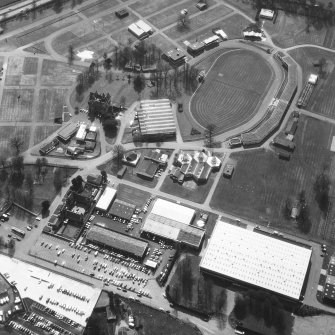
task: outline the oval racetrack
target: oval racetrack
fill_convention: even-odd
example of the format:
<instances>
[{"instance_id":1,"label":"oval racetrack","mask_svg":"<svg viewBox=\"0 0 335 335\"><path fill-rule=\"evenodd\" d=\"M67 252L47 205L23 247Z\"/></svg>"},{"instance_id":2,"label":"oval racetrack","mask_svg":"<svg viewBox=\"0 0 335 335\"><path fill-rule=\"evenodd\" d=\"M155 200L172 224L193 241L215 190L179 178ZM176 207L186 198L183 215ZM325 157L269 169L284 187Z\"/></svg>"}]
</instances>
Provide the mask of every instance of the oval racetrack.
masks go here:
<instances>
[{"instance_id":1,"label":"oval racetrack","mask_svg":"<svg viewBox=\"0 0 335 335\"><path fill-rule=\"evenodd\" d=\"M266 95L269 87L273 78L273 71L269 63L257 53L247 50L241 50L239 49L226 52L218 58L210 69L206 76L205 81L197 90L191 100L190 105L191 112L196 121L205 128L208 124L214 124L216 127L215 133L221 133L235 128L249 121L257 112L257 108Z\"/></svg>"}]
</instances>

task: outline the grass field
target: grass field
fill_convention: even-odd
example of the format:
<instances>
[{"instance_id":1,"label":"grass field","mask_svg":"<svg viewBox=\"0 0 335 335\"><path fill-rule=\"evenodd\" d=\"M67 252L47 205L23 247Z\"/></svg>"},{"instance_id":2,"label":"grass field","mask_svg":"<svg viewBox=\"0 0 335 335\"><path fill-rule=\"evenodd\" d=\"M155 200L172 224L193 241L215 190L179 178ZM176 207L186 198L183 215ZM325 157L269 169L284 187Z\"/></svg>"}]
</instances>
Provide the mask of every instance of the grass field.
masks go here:
<instances>
[{"instance_id":1,"label":"grass field","mask_svg":"<svg viewBox=\"0 0 335 335\"><path fill-rule=\"evenodd\" d=\"M15 136L19 136L23 141L24 143L22 148L22 152L28 149L30 134L30 127L28 126L7 126L1 125L0 140L0 148L7 148L8 150L8 142L11 138Z\"/></svg>"},{"instance_id":2,"label":"grass field","mask_svg":"<svg viewBox=\"0 0 335 335\"><path fill-rule=\"evenodd\" d=\"M117 198L124 201L131 203L139 207L143 207L145 203L146 203L150 196L150 193L140 190L142 189L132 187L124 184L119 184Z\"/></svg>"},{"instance_id":3,"label":"grass field","mask_svg":"<svg viewBox=\"0 0 335 335\"><path fill-rule=\"evenodd\" d=\"M136 333L138 335L157 335L161 334L172 335L201 335L202 333L192 324L181 320L170 315L166 313L150 307L146 305L129 300L127 303L130 307L132 311L133 315L139 318L139 322L142 326ZM123 334L119 332L120 335L129 335L134 333L128 332Z\"/></svg>"},{"instance_id":4,"label":"grass field","mask_svg":"<svg viewBox=\"0 0 335 335\"><path fill-rule=\"evenodd\" d=\"M205 28L189 34L186 39L191 42L201 41L213 35L212 30L214 28L220 28L224 30L230 40L231 39L242 38L242 31L250 22L242 16L238 14L235 14L230 16L211 24ZM181 42L185 40L183 38L180 42L181 46L185 46Z\"/></svg>"},{"instance_id":5,"label":"grass field","mask_svg":"<svg viewBox=\"0 0 335 335\"><path fill-rule=\"evenodd\" d=\"M335 73L334 69L335 65L335 61L334 54L323 50L309 47L305 48L301 48L290 51L290 55L297 61L302 68L303 72L303 84L307 82L308 78L311 73L319 74L319 68L314 66L313 64L319 64L320 59L324 58L327 61L324 70L327 73L323 76L319 76L319 80L313 92L308 104L307 109L315 113L324 115L328 117L335 118Z\"/></svg>"},{"instance_id":6,"label":"grass field","mask_svg":"<svg viewBox=\"0 0 335 335\"><path fill-rule=\"evenodd\" d=\"M36 83L36 76L37 72L38 58L34 57L9 57L6 72L6 76L5 85L10 86L17 86L21 85L26 86L34 86Z\"/></svg>"},{"instance_id":7,"label":"grass field","mask_svg":"<svg viewBox=\"0 0 335 335\"><path fill-rule=\"evenodd\" d=\"M67 64L62 62L45 59L43 61L42 67L41 84L47 86L71 86L76 80L76 76L83 71L83 67L75 66L70 66Z\"/></svg>"},{"instance_id":8,"label":"grass field","mask_svg":"<svg viewBox=\"0 0 335 335\"><path fill-rule=\"evenodd\" d=\"M327 27L311 25L308 32L307 27L307 18L304 16L299 16L279 11L279 13L275 24L271 21L265 21L264 29L271 35L274 43L281 47L289 47L300 44L312 44L329 47L334 47L333 43L334 43L332 34L333 34L334 27Z\"/></svg>"},{"instance_id":9,"label":"grass field","mask_svg":"<svg viewBox=\"0 0 335 335\"><path fill-rule=\"evenodd\" d=\"M250 120L257 112L256 108L264 96L272 80L273 74L271 67L264 59L254 52L243 50L232 50L220 56L216 61L210 71L207 75L205 81L197 90L191 100L190 107L193 115L199 124L205 127L209 124L214 124L216 127L215 132L220 133L232 129Z\"/></svg>"},{"instance_id":10,"label":"grass field","mask_svg":"<svg viewBox=\"0 0 335 335\"><path fill-rule=\"evenodd\" d=\"M224 5L220 5L213 8L209 8L209 9L196 16L190 18L190 22L187 28L182 30L178 29L177 24L170 28L164 30L164 33L171 38L175 40L179 39L201 28L205 25L213 23L213 21L218 20L232 12L230 8L224 6Z\"/></svg>"},{"instance_id":11,"label":"grass field","mask_svg":"<svg viewBox=\"0 0 335 335\"><path fill-rule=\"evenodd\" d=\"M296 147L290 161L281 160L273 151L259 149L233 154L229 157L238 161L232 179L221 178L213 195L210 206L214 208L262 223L269 221L273 227L286 230L298 234L297 224L285 218L284 211L287 199L297 199L298 193L304 190L306 194L307 203L310 209L310 215L312 226L309 235L318 238L322 230L321 213L315 199L313 184L325 165L333 167L334 154L330 152L330 145L335 132L335 126L312 118L301 116L295 138ZM332 167L330 180L334 180Z\"/></svg>"},{"instance_id":12,"label":"grass field","mask_svg":"<svg viewBox=\"0 0 335 335\"><path fill-rule=\"evenodd\" d=\"M0 109L0 121L31 121L32 113L33 99L34 89L19 89L5 88L3 90L3 94Z\"/></svg>"},{"instance_id":13,"label":"grass field","mask_svg":"<svg viewBox=\"0 0 335 335\"><path fill-rule=\"evenodd\" d=\"M148 43L153 44L158 48L159 48L164 52L165 52L171 49L175 48L175 45L165 38L160 34L156 34L153 36L149 38Z\"/></svg>"},{"instance_id":14,"label":"grass field","mask_svg":"<svg viewBox=\"0 0 335 335\"><path fill-rule=\"evenodd\" d=\"M156 1L148 0L141 0L129 5L129 7L143 16L147 16L152 14L162 9L178 3L180 1L176 0L154 0Z\"/></svg>"},{"instance_id":15,"label":"grass field","mask_svg":"<svg viewBox=\"0 0 335 335\"><path fill-rule=\"evenodd\" d=\"M34 135L34 145L38 144L39 143L48 137L60 128L60 125L51 125L49 126L37 126Z\"/></svg>"},{"instance_id":16,"label":"grass field","mask_svg":"<svg viewBox=\"0 0 335 335\"><path fill-rule=\"evenodd\" d=\"M171 278L169 284L169 295L174 303L181 306L206 315L220 312L220 314L225 311L226 295L226 291L224 287L218 285L211 279L202 275L199 268L201 257L186 255L186 257L181 259L178 264L175 272Z\"/></svg>"},{"instance_id":17,"label":"grass field","mask_svg":"<svg viewBox=\"0 0 335 335\"><path fill-rule=\"evenodd\" d=\"M111 36L114 41L120 45L128 46L130 45L138 39L133 35L133 34L129 32L127 28L126 28L119 31L113 33ZM146 40L146 41L150 41L150 38Z\"/></svg>"},{"instance_id":18,"label":"grass field","mask_svg":"<svg viewBox=\"0 0 335 335\"><path fill-rule=\"evenodd\" d=\"M206 183L199 185L193 180L185 182L181 185L174 181L168 176L166 176L164 181L160 189L160 191L176 196L192 201L196 203L204 203L209 192L214 182L215 174L211 173L210 177Z\"/></svg>"},{"instance_id":19,"label":"grass field","mask_svg":"<svg viewBox=\"0 0 335 335\"><path fill-rule=\"evenodd\" d=\"M253 1L251 0L225 0L227 3L235 7L247 15L251 18L254 19L256 15L256 9L254 9L252 5Z\"/></svg>"},{"instance_id":20,"label":"grass field","mask_svg":"<svg viewBox=\"0 0 335 335\"><path fill-rule=\"evenodd\" d=\"M196 13L199 13L199 10L195 7L195 3L194 0L189 0L185 2L183 2L171 8L169 8L154 15L148 18L148 21L156 27L161 29L177 22L179 14L182 9L186 9L188 10L188 14L189 16ZM208 5L209 7L217 3L213 0L209 0Z\"/></svg>"},{"instance_id":21,"label":"grass field","mask_svg":"<svg viewBox=\"0 0 335 335\"><path fill-rule=\"evenodd\" d=\"M48 52L45 47L44 41L42 41L28 47L23 50L25 51L38 54L48 54Z\"/></svg>"},{"instance_id":22,"label":"grass field","mask_svg":"<svg viewBox=\"0 0 335 335\"><path fill-rule=\"evenodd\" d=\"M48 89L44 88L39 91L38 111L37 122L44 122L48 121L53 122L56 117L61 117L63 110L63 106L66 105L66 97L69 92L68 89L56 89L52 88Z\"/></svg>"},{"instance_id":23,"label":"grass field","mask_svg":"<svg viewBox=\"0 0 335 335\"><path fill-rule=\"evenodd\" d=\"M100 39L88 45L88 49L94 52L99 58L103 57L104 53L107 52L107 53L112 51L115 44L113 44L111 40L108 38L103 38L105 39Z\"/></svg>"}]
</instances>

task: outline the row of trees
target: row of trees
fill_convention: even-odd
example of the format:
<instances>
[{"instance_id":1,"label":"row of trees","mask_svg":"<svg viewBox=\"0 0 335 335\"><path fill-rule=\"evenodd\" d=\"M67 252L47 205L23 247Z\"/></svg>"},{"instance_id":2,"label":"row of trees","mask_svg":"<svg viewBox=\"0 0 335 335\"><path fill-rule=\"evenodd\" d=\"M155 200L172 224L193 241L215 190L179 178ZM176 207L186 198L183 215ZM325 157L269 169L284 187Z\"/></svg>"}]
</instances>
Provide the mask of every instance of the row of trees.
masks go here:
<instances>
[{"instance_id":1,"label":"row of trees","mask_svg":"<svg viewBox=\"0 0 335 335\"><path fill-rule=\"evenodd\" d=\"M252 315L257 321L262 319L267 327L273 327L277 330L278 334L285 334L288 330L290 324L289 319L289 315L284 309L280 301L275 296L263 291L250 290L245 293L241 294L236 294L235 301L235 306L233 311L237 319L244 320L248 315Z\"/></svg>"}]
</instances>

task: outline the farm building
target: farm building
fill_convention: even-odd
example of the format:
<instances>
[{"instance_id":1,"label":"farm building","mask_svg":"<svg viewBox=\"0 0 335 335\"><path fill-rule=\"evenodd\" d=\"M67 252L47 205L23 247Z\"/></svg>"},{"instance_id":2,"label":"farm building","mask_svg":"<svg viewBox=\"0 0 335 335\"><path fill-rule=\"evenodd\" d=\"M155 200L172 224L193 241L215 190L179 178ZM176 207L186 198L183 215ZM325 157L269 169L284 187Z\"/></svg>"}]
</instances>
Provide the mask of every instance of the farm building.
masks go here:
<instances>
[{"instance_id":1,"label":"farm building","mask_svg":"<svg viewBox=\"0 0 335 335\"><path fill-rule=\"evenodd\" d=\"M243 30L243 34L245 38L256 39L261 39L263 35L263 32L261 28L259 28L256 24L252 24Z\"/></svg>"},{"instance_id":2,"label":"farm building","mask_svg":"<svg viewBox=\"0 0 335 335\"><path fill-rule=\"evenodd\" d=\"M251 230L244 227L222 221L218 221L214 229L203 258L200 264L201 271L228 279L248 287L260 288L279 295L289 300L298 301L301 297L305 281L309 270L312 251L310 246L280 237L276 237L259 229Z\"/></svg>"},{"instance_id":3,"label":"farm building","mask_svg":"<svg viewBox=\"0 0 335 335\"><path fill-rule=\"evenodd\" d=\"M136 206L127 202L117 199L116 199L112 205L108 213L119 218L124 219L129 221L131 218L135 210Z\"/></svg>"},{"instance_id":4,"label":"farm building","mask_svg":"<svg viewBox=\"0 0 335 335\"><path fill-rule=\"evenodd\" d=\"M224 41L228 40L228 37L226 33L221 29L213 29L213 33L219 36Z\"/></svg>"},{"instance_id":5,"label":"farm building","mask_svg":"<svg viewBox=\"0 0 335 335\"><path fill-rule=\"evenodd\" d=\"M39 151L41 155L46 155L56 148L58 146L59 142L57 138L55 138L50 142L40 148Z\"/></svg>"},{"instance_id":6,"label":"farm building","mask_svg":"<svg viewBox=\"0 0 335 335\"><path fill-rule=\"evenodd\" d=\"M227 163L224 168L223 175L224 176L228 178L231 178L233 174L234 170L234 165L230 164Z\"/></svg>"},{"instance_id":7,"label":"farm building","mask_svg":"<svg viewBox=\"0 0 335 335\"><path fill-rule=\"evenodd\" d=\"M94 131L88 130L90 131L86 132L85 141L90 141L95 142L97 137L97 133Z\"/></svg>"},{"instance_id":8,"label":"farm building","mask_svg":"<svg viewBox=\"0 0 335 335\"><path fill-rule=\"evenodd\" d=\"M96 146L96 142L89 141L85 141L85 151L92 152L93 152Z\"/></svg>"},{"instance_id":9,"label":"farm building","mask_svg":"<svg viewBox=\"0 0 335 335\"><path fill-rule=\"evenodd\" d=\"M198 249L200 246L204 236L204 230L203 230L191 225L192 222L195 215L195 210L172 202L161 199L157 199L154 204L152 209L141 229L142 232L153 234L172 241L182 243L194 248Z\"/></svg>"},{"instance_id":10,"label":"farm building","mask_svg":"<svg viewBox=\"0 0 335 335\"><path fill-rule=\"evenodd\" d=\"M194 42L196 43L192 43L187 46L187 50L192 56L196 56L204 52L205 46L206 45L202 42Z\"/></svg>"},{"instance_id":11,"label":"farm building","mask_svg":"<svg viewBox=\"0 0 335 335\"><path fill-rule=\"evenodd\" d=\"M166 166L168 158L168 155L166 154L161 153L160 149L153 149L155 150L151 150L148 154L147 152L144 156L145 159L152 160L152 161L157 163L162 166Z\"/></svg>"},{"instance_id":12,"label":"farm building","mask_svg":"<svg viewBox=\"0 0 335 335\"><path fill-rule=\"evenodd\" d=\"M100 186L102 182L102 177L101 175L97 175L89 174L87 177L87 182L93 185Z\"/></svg>"},{"instance_id":13,"label":"farm building","mask_svg":"<svg viewBox=\"0 0 335 335\"><path fill-rule=\"evenodd\" d=\"M273 139L273 143L274 145L290 151L293 151L295 148L295 143L287 139L282 137L283 136L277 136Z\"/></svg>"},{"instance_id":14,"label":"farm building","mask_svg":"<svg viewBox=\"0 0 335 335\"><path fill-rule=\"evenodd\" d=\"M125 174L127 170L127 168L128 167L124 166L117 172L117 178L123 178L123 177Z\"/></svg>"},{"instance_id":15,"label":"farm building","mask_svg":"<svg viewBox=\"0 0 335 335\"><path fill-rule=\"evenodd\" d=\"M262 8L264 9L261 9L259 16L261 18L263 18L271 20L273 19L274 15L275 14L273 10Z\"/></svg>"},{"instance_id":16,"label":"farm building","mask_svg":"<svg viewBox=\"0 0 335 335\"><path fill-rule=\"evenodd\" d=\"M64 142L68 142L71 138L77 131L79 126L75 123L72 123L72 122L68 124L57 133L59 139Z\"/></svg>"},{"instance_id":17,"label":"farm building","mask_svg":"<svg viewBox=\"0 0 335 335\"><path fill-rule=\"evenodd\" d=\"M129 31L139 39L143 39L150 35L153 31L151 27L143 21L141 20L140 20L135 23L132 23L128 28Z\"/></svg>"},{"instance_id":18,"label":"farm building","mask_svg":"<svg viewBox=\"0 0 335 335\"><path fill-rule=\"evenodd\" d=\"M323 300L328 303L333 304L335 304L335 257L334 255L330 257L330 260L328 266L326 277L326 281L324 285L323 296Z\"/></svg>"},{"instance_id":19,"label":"farm building","mask_svg":"<svg viewBox=\"0 0 335 335\"><path fill-rule=\"evenodd\" d=\"M157 100L144 100L140 102L140 107L137 111L138 118L139 122L139 128L141 135L145 138L170 137L174 137L176 134L176 125L174 117L172 110L172 105L168 99L161 99Z\"/></svg>"},{"instance_id":20,"label":"farm building","mask_svg":"<svg viewBox=\"0 0 335 335\"><path fill-rule=\"evenodd\" d=\"M83 142L85 140L86 134L86 124L81 124L79 127L79 128L76 134L75 139L79 142Z\"/></svg>"},{"instance_id":21,"label":"farm building","mask_svg":"<svg viewBox=\"0 0 335 335\"><path fill-rule=\"evenodd\" d=\"M117 191L115 189L108 187L106 187L106 188L101 196L98 201L96 205L96 209L99 210L106 212L108 209L113 200L115 199Z\"/></svg>"},{"instance_id":22,"label":"farm building","mask_svg":"<svg viewBox=\"0 0 335 335\"><path fill-rule=\"evenodd\" d=\"M209 152L207 154L203 152L198 151L194 151L192 154L181 151L179 154L177 161L178 166L174 170L170 172L171 179L177 179L181 183L185 180L193 179L199 183L206 182L209 177L211 172L219 169L221 165L221 160L215 156L211 156Z\"/></svg>"},{"instance_id":23,"label":"farm building","mask_svg":"<svg viewBox=\"0 0 335 335\"><path fill-rule=\"evenodd\" d=\"M208 49L218 46L219 44L220 39L219 36L215 35L212 36L204 40L203 43L205 48Z\"/></svg>"},{"instance_id":24,"label":"farm building","mask_svg":"<svg viewBox=\"0 0 335 335\"><path fill-rule=\"evenodd\" d=\"M142 258L145 254L148 247L148 243L142 240L131 237L111 230L106 229L95 224L87 233L87 240L91 243L97 244L105 248L110 248L114 250L118 250L124 253L134 256L138 258Z\"/></svg>"},{"instance_id":25,"label":"farm building","mask_svg":"<svg viewBox=\"0 0 335 335\"><path fill-rule=\"evenodd\" d=\"M136 174L141 177L147 179L152 180L159 167L159 164L155 162L150 160L144 159L140 164L138 167L137 171L136 169Z\"/></svg>"},{"instance_id":26,"label":"farm building","mask_svg":"<svg viewBox=\"0 0 335 335\"><path fill-rule=\"evenodd\" d=\"M184 64L186 59L186 55L182 50L177 48L178 49L172 49L168 51L162 55L162 58L168 61L171 65L175 66L179 66Z\"/></svg>"},{"instance_id":27,"label":"farm building","mask_svg":"<svg viewBox=\"0 0 335 335\"><path fill-rule=\"evenodd\" d=\"M298 126L298 120L294 118L290 120L287 124L285 130L285 134L288 135L294 135Z\"/></svg>"},{"instance_id":28,"label":"farm building","mask_svg":"<svg viewBox=\"0 0 335 335\"><path fill-rule=\"evenodd\" d=\"M315 74L310 74L308 81L308 83L313 84L311 85L316 85L318 80L318 76Z\"/></svg>"}]
</instances>

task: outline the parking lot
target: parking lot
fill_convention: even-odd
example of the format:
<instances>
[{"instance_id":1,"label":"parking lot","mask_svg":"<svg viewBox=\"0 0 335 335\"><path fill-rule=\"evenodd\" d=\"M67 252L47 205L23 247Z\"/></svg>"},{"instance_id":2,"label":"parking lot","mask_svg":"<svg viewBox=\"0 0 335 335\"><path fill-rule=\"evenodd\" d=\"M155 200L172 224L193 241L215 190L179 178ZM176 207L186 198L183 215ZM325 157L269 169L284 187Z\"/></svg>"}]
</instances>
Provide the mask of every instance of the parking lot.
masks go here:
<instances>
[{"instance_id":1,"label":"parking lot","mask_svg":"<svg viewBox=\"0 0 335 335\"><path fill-rule=\"evenodd\" d=\"M54 264L55 267L60 266L86 275L96 279L102 282L106 289L109 286L115 286L119 290L123 290L123 292L132 292L136 295L142 296L150 298L150 290L147 286L150 280L154 280L154 272L147 267L142 265L135 260L116 253L106 251L97 250L90 247L78 246L71 243L71 246L65 241L43 233L34 246L30 250L30 255L47 261ZM162 251L170 251L170 249L160 249L156 247L157 251L151 248L148 251L146 259L155 259L163 266L169 258L169 252Z\"/></svg>"}]
</instances>

